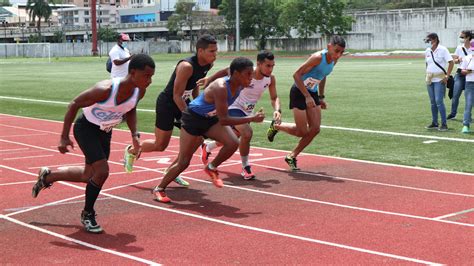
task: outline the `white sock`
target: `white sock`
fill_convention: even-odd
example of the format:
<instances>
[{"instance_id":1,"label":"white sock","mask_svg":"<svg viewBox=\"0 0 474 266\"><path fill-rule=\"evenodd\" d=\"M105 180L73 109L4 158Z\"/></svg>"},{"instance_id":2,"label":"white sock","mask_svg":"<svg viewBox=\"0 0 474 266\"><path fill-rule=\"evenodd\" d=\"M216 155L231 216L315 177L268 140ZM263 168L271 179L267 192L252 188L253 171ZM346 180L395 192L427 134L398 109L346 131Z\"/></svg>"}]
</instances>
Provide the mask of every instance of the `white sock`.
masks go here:
<instances>
[{"instance_id":1,"label":"white sock","mask_svg":"<svg viewBox=\"0 0 474 266\"><path fill-rule=\"evenodd\" d=\"M206 151L209 152L210 152L217 147L217 145L216 141L212 141L208 143L207 142Z\"/></svg>"},{"instance_id":2,"label":"white sock","mask_svg":"<svg viewBox=\"0 0 474 266\"><path fill-rule=\"evenodd\" d=\"M213 166L212 163L209 163L208 166L209 169L214 170L217 168Z\"/></svg>"},{"instance_id":3,"label":"white sock","mask_svg":"<svg viewBox=\"0 0 474 266\"><path fill-rule=\"evenodd\" d=\"M248 159L248 155L246 156L241 156L242 165L244 168L249 165Z\"/></svg>"}]
</instances>

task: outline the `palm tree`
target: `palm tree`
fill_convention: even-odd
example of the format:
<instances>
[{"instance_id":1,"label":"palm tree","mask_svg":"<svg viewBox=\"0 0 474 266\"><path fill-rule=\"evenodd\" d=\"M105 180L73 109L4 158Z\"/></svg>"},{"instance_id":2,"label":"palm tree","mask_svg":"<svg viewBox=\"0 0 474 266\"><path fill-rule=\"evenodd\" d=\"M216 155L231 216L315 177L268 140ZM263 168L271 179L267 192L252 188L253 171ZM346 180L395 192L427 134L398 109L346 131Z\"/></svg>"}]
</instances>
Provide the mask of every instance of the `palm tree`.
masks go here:
<instances>
[{"instance_id":1,"label":"palm tree","mask_svg":"<svg viewBox=\"0 0 474 266\"><path fill-rule=\"evenodd\" d=\"M38 34L41 40L41 20L43 17L46 23L50 17L52 13L52 9L49 4L50 1L53 4L55 4L54 0L28 0L27 2L26 9L33 23L36 21L36 27L38 31ZM36 20L37 17L37 22Z\"/></svg>"}]
</instances>

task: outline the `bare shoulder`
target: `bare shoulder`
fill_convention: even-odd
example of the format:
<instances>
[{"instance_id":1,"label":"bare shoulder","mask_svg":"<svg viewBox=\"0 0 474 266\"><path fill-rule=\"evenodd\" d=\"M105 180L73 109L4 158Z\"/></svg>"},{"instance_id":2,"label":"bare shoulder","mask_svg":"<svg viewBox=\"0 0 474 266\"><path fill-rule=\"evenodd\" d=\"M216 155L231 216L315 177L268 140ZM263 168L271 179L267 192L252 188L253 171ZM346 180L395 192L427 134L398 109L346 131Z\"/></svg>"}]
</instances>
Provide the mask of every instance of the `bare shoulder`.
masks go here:
<instances>
[{"instance_id":1,"label":"bare shoulder","mask_svg":"<svg viewBox=\"0 0 474 266\"><path fill-rule=\"evenodd\" d=\"M112 80L108 79L110 80L104 80L100 81L95 84L94 89L103 90L110 90L112 87Z\"/></svg>"}]
</instances>

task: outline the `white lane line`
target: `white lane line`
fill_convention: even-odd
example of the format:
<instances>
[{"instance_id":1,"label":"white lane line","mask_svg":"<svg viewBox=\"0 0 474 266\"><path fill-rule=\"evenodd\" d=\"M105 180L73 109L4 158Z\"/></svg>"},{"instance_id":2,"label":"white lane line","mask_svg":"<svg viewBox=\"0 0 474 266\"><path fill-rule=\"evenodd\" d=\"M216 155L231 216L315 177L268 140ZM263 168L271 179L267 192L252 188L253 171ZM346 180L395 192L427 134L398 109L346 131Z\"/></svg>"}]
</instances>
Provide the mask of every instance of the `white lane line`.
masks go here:
<instances>
[{"instance_id":1,"label":"white lane line","mask_svg":"<svg viewBox=\"0 0 474 266\"><path fill-rule=\"evenodd\" d=\"M17 148L13 149L2 149L1 148L0 153L8 153L21 151L22 152L26 150L29 150L29 148Z\"/></svg>"},{"instance_id":2,"label":"white lane line","mask_svg":"<svg viewBox=\"0 0 474 266\"><path fill-rule=\"evenodd\" d=\"M40 206L44 206L42 205L35 205L33 206L26 206L15 208L4 209L5 212L14 212L21 211L33 208ZM74 200L76 201L71 201L63 202L51 205L47 205L50 206L70 205L72 204L83 203L84 203L84 200ZM100 197L96 199L98 200L96 201L110 200L113 198L107 197ZM6 216L8 216L7 214Z\"/></svg>"},{"instance_id":3,"label":"white lane line","mask_svg":"<svg viewBox=\"0 0 474 266\"><path fill-rule=\"evenodd\" d=\"M23 184L32 183L36 183L36 181L21 181L23 182L19 182L5 183L1 183L0 186L4 186L15 185Z\"/></svg>"},{"instance_id":4,"label":"white lane line","mask_svg":"<svg viewBox=\"0 0 474 266\"><path fill-rule=\"evenodd\" d=\"M44 136L48 134L45 133L38 133L34 134L29 134L13 135L6 135L0 136L0 138L18 137L25 137L40 136Z\"/></svg>"},{"instance_id":5,"label":"white lane line","mask_svg":"<svg viewBox=\"0 0 474 266\"><path fill-rule=\"evenodd\" d=\"M412 169L440 173L459 174L457 175L473 176L474 178L474 173L447 170L426 168L416 166L412 166L396 164L357 159L334 156L306 153L304 152L300 155L306 155L316 157L328 158L332 159L363 163L368 164L376 165L398 167L396 168ZM59 121L45 119L28 117L6 114L0 114L0 116L4 116L36 121L42 121L52 123L63 124ZM252 147L252 149L257 150L259 149L262 150L274 151L283 153L287 153L289 151L270 148L260 147ZM143 132L142 135L146 135L154 138L154 133ZM49 131L41 131L47 133L59 135L60 133ZM127 130L117 129L113 129L116 131L121 131L128 132ZM179 136L171 136L175 139L179 139ZM0 124L6 126L16 128L16 127L8 125ZM27 129L35 131L34 129L26 128L20 128L23 129ZM128 144L119 143L118 144L126 145ZM271 121L263 121L268 123Z\"/></svg>"},{"instance_id":6,"label":"white lane line","mask_svg":"<svg viewBox=\"0 0 474 266\"><path fill-rule=\"evenodd\" d=\"M421 216L406 214L402 213L392 212L360 207L317 200L300 197L277 193L270 192L242 187L225 184L224 187L268 195L273 196L314 203L331 206L338 207L360 211L364 211L374 213L417 219L422 220L433 221L443 223L452 224L470 227L474 227L474 224L464 223L446 220L436 220L432 218ZM186 176L182 174L181 176L194 181L206 183L211 183L210 181L198 179ZM78 186L64 182L59 183L69 186L75 187L83 190L83 187ZM154 169L144 167L140 167L136 167L142 169L147 169L151 171L161 172ZM20 170L17 171L30 175L37 175L32 173L31 173ZM15 168L8 167L0 165L0 167L4 167L15 171ZM261 161L265 159L257 159L253 161ZM108 162L114 164L120 164L112 161ZM222 165L219 167L224 167L232 164ZM81 155L72 154L71 155L79 156ZM237 162L233 164L240 164L240 162ZM48 150L47 148L38 148ZM33 145L26 144L25 145L31 146ZM196 171L200 171L203 169L199 169ZM14 215L15 213L8 215Z\"/></svg>"},{"instance_id":7,"label":"white lane line","mask_svg":"<svg viewBox=\"0 0 474 266\"><path fill-rule=\"evenodd\" d=\"M39 169L43 167L47 167L52 168L57 167L61 167L78 166L83 166L84 164L84 162L80 162L82 163L71 163L59 165L51 165L41 166L29 167L26 169Z\"/></svg>"},{"instance_id":8,"label":"white lane line","mask_svg":"<svg viewBox=\"0 0 474 266\"><path fill-rule=\"evenodd\" d=\"M300 236L280 232L257 227L249 226L208 217L178 210L161 207L125 198L117 196L101 191L101 194L108 197L134 204L182 215L213 222L230 226L273 235L275 235L295 239L339 248L346 249L369 254L393 258L395 259L425 264L439 264L437 263L431 262L403 256L387 253L341 244ZM70 184L61 182L62 184L83 190L83 188ZM8 216L0 214L0 218L11 219L9 216L14 215L11 212ZM31 208L29 209L39 209L41 206ZM55 203L49 203L48 206L55 205ZM34 227L38 229L46 230L38 227ZM15 213L20 213L25 211L19 211ZM56 234L56 233L49 231L50 232Z\"/></svg>"},{"instance_id":9,"label":"white lane line","mask_svg":"<svg viewBox=\"0 0 474 266\"><path fill-rule=\"evenodd\" d=\"M19 160L26 159L37 158L50 157L54 155L37 155L35 156L30 156L16 157L4 158L3 160L7 161L10 160Z\"/></svg>"},{"instance_id":10,"label":"white lane line","mask_svg":"<svg viewBox=\"0 0 474 266\"><path fill-rule=\"evenodd\" d=\"M417 263L426 264L435 264L439 265L439 263L432 262L398 255L394 254L376 251L337 243L306 237L290 234L272 230L256 227L240 224L196 214L186 212L165 207L162 207L141 202L113 195L108 193L104 193L104 195L123 201L151 208L186 216L234 227L253 231L273 235L280 236L303 241L329 246L365 253L375 255L406 261Z\"/></svg>"},{"instance_id":11,"label":"white lane line","mask_svg":"<svg viewBox=\"0 0 474 266\"><path fill-rule=\"evenodd\" d=\"M371 181L355 179L329 175L309 172L303 171L298 171L297 173L314 176L319 176L323 177L349 181L376 185L392 187L403 189L406 189L427 192L441 194L445 194L449 195L458 196L469 197L474 198L474 194L467 194L436 190L420 188L408 186L397 185L386 183ZM252 165L261 166L259 167L283 171L288 171L288 169L259 164L252 163Z\"/></svg>"},{"instance_id":12,"label":"white lane line","mask_svg":"<svg viewBox=\"0 0 474 266\"><path fill-rule=\"evenodd\" d=\"M436 217L433 219L438 220L439 220L455 216L467 213L474 212L474 208L470 209L469 209L453 213L448 214L441 216Z\"/></svg>"},{"instance_id":13,"label":"white lane line","mask_svg":"<svg viewBox=\"0 0 474 266\"><path fill-rule=\"evenodd\" d=\"M121 257L150 265L160 265L159 263L124 253L105 248L76 239L39 227L29 224L23 222L13 218L0 214L0 218L11 222L18 225L46 234L83 246L99 251L107 253Z\"/></svg>"},{"instance_id":14,"label":"white lane line","mask_svg":"<svg viewBox=\"0 0 474 266\"><path fill-rule=\"evenodd\" d=\"M335 129L337 130L348 131L361 132L365 133L386 135L404 137L418 138L433 139L449 141L462 142L474 143L474 139L455 138L439 137L440 136L423 135L404 133L392 132L386 131L372 130L364 129L352 128L333 126L327 126L321 125L321 128ZM0 98L14 100L22 101L37 102L59 104L66 105L70 103L64 102L42 100L23 98L4 96L0 96ZM156 112L152 109L137 109L138 111L145 112ZM266 123L271 123L271 120L265 120Z\"/></svg>"}]
</instances>

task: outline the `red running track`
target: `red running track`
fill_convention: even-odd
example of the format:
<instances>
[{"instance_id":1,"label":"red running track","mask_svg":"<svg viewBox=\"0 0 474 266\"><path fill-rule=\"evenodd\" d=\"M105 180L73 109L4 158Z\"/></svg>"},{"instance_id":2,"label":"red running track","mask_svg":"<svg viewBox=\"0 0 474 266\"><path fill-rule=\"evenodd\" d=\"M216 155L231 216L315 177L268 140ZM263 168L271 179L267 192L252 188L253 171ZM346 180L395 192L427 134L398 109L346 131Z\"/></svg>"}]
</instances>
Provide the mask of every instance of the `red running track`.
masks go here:
<instances>
[{"instance_id":1,"label":"red running track","mask_svg":"<svg viewBox=\"0 0 474 266\"><path fill-rule=\"evenodd\" d=\"M84 159L78 148L71 154L61 155L55 149L62 124L50 121L5 115L0 115L0 192L2 196L0 222L2 256L0 263L29 264L33 261L39 264L106 264L369 264L413 264L417 263L470 264L474 259L474 175L384 164L305 154L299 157L299 165L304 171L296 173L289 172L283 160L285 151L252 148L250 156L257 180L245 181L240 178L240 156L236 155L219 167L226 186L218 190L206 179L197 153L190 166L183 175L191 184L191 188L181 188L174 184L167 191L173 200L172 204L163 204L152 200L150 189L160 182L162 172L177 155L178 139L173 139L167 152L143 154L132 174L125 174L121 165L122 150L130 141L128 131L114 131L110 162L111 174L96 205L97 220L105 230L105 234L93 235L84 232L79 220L79 214L83 206L84 184L59 183L41 193L37 199L31 198L31 188L35 181L38 169L42 166L81 165ZM144 134L143 139L153 136Z\"/></svg>"}]
</instances>

